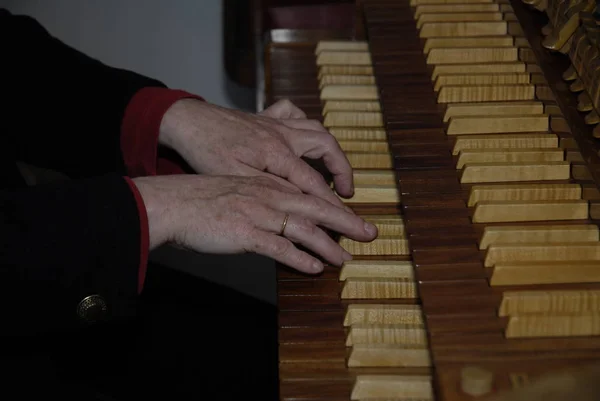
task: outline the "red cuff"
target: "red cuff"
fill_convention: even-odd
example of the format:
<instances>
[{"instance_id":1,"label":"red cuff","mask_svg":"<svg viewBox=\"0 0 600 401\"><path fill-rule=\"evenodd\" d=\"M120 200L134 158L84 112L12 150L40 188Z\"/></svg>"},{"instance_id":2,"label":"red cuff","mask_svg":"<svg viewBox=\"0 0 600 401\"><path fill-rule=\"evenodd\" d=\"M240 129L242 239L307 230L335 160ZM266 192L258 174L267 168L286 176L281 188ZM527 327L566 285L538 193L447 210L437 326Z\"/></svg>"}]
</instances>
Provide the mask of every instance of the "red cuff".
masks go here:
<instances>
[{"instance_id":1,"label":"red cuff","mask_svg":"<svg viewBox=\"0 0 600 401\"><path fill-rule=\"evenodd\" d=\"M130 101L125 112L121 128L121 148L128 175L132 177L158 175L159 171L158 146L159 131L163 116L170 107L177 101L185 98L204 99L184 91L157 87L146 87L138 91ZM172 164L167 171L174 171Z\"/></svg>"},{"instance_id":2,"label":"red cuff","mask_svg":"<svg viewBox=\"0 0 600 401\"><path fill-rule=\"evenodd\" d=\"M130 187L135 198L139 213L140 225L140 262L138 270L138 295L142 292L146 275L149 252L149 229L148 218L144 202L138 189L133 181L128 177L124 177Z\"/></svg>"}]
</instances>

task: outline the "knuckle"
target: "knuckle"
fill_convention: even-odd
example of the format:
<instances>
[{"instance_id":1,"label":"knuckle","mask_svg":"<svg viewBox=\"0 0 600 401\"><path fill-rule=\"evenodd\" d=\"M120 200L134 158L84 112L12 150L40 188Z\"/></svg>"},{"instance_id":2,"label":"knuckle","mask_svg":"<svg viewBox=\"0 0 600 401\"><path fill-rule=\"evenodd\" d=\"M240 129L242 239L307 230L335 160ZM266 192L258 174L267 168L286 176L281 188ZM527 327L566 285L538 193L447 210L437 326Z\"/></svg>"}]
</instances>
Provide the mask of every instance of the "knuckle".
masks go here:
<instances>
[{"instance_id":1,"label":"knuckle","mask_svg":"<svg viewBox=\"0 0 600 401\"><path fill-rule=\"evenodd\" d=\"M326 132L326 130L320 121L316 120L312 119L314 120L307 120L306 124L313 130L317 131L321 131Z\"/></svg>"},{"instance_id":2,"label":"knuckle","mask_svg":"<svg viewBox=\"0 0 600 401\"><path fill-rule=\"evenodd\" d=\"M319 234L319 230L318 227L309 220L305 218L300 218L296 224L298 230L304 234L304 235L309 237L313 237Z\"/></svg>"},{"instance_id":3,"label":"knuckle","mask_svg":"<svg viewBox=\"0 0 600 401\"><path fill-rule=\"evenodd\" d=\"M291 250L293 246L291 242L285 239L281 238L277 238L269 243L265 245L270 254L275 256L280 257L287 255Z\"/></svg>"}]
</instances>

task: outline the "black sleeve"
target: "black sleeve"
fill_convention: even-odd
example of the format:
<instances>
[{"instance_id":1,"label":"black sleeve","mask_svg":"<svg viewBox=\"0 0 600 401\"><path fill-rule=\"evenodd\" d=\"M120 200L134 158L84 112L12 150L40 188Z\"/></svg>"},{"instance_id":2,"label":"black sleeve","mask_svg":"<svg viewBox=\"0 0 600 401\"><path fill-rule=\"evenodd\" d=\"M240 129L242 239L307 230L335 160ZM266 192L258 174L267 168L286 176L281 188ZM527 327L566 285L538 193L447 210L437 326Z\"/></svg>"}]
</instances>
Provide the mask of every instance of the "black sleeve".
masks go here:
<instances>
[{"instance_id":1,"label":"black sleeve","mask_svg":"<svg viewBox=\"0 0 600 401\"><path fill-rule=\"evenodd\" d=\"M81 300L91 296L101 299L106 307L106 313L98 315L104 320L113 320L134 315L136 307L141 234L139 214L135 196L126 180L115 174L17 190L0 192L0 307L3 334L33 334L87 325L89 320L78 315Z\"/></svg>"},{"instance_id":2,"label":"black sleeve","mask_svg":"<svg viewBox=\"0 0 600 401\"><path fill-rule=\"evenodd\" d=\"M37 22L31 17L13 15L6 10L0 9L0 50L2 54L1 70L3 82L0 88L0 95L3 99L3 121L0 130L4 144L15 151L14 158L31 164L64 172L72 178L88 177L109 172L126 173L120 146L120 128L127 105L136 92L145 87L166 87L161 82L121 69L109 67L68 46L52 36Z\"/></svg>"}]
</instances>

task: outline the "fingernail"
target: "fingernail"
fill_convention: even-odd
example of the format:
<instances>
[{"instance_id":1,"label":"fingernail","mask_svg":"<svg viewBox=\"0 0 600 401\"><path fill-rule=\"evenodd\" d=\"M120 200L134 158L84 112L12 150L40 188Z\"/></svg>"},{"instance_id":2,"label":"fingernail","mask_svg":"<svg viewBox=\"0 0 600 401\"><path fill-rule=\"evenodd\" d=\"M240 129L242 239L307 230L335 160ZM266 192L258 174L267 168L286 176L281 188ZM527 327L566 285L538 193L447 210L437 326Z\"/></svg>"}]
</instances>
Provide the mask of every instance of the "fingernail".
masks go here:
<instances>
[{"instance_id":1,"label":"fingernail","mask_svg":"<svg viewBox=\"0 0 600 401\"><path fill-rule=\"evenodd\" d=\"M375 235L377 232L377 228L372 224L368 222L365 222L364 227L365 231L369 234L371 235Z\"/></svg>"},{"instance_id":2,"label":"fingernail","mask_svg":"<svg viewBox=\"0 0 600 401\"><path fill-rule=\"evenodd\" d=\"M315 261L312 266L314 272L321 272L323 270L323 266L321 262Z\"/></svg>"},{"instance_id":3,"label":"fingernail","mask_svg":"<svg viewBox=\"0 0 600 401\"><path fill-rule=\"evenodd\" d=\"M344 249L343 255L342 253L343 261L346 262L352 260L352 255L346 251Z\"/></svg>"}]
</instances>

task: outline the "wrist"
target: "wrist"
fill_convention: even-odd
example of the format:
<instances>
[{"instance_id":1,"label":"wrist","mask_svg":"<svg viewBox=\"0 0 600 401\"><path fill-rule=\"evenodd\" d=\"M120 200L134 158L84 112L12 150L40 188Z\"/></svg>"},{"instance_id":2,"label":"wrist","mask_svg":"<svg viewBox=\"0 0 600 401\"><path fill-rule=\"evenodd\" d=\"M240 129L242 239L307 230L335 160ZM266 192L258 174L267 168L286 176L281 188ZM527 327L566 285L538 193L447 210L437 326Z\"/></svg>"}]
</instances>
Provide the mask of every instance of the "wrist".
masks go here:
<instances>
[{"instance_id":1,"label":"wrist","mask_svg":"<svg viewBox=\"0 0 600 401\"><path fill-rule=\"evenodd\" d=\"M148 224L149 240L149 249L152 250L172 240L173 236L174 222L171 216L169 216L169 210L173 210L171 204L166 197L165 191L161 190L160 185L156 185L161 179L157 177L140 177L132 179L142 199L146 212Z\"/></svg>"},{"instance_id":2,"label":"wrist","mask_svg":"<svg viewBox=\"0 0 600 401\"><path fill-rule=\"evenodd\" d=\"M173 103L164 114L159 129L158 143L171 149L178 150L187 142L186 136L188 136L191 130L187 123L188 119L186 117L189 112L190 104L203 103L202 101L190 98L183 98Z\"/></svg>"}]
</instances>

